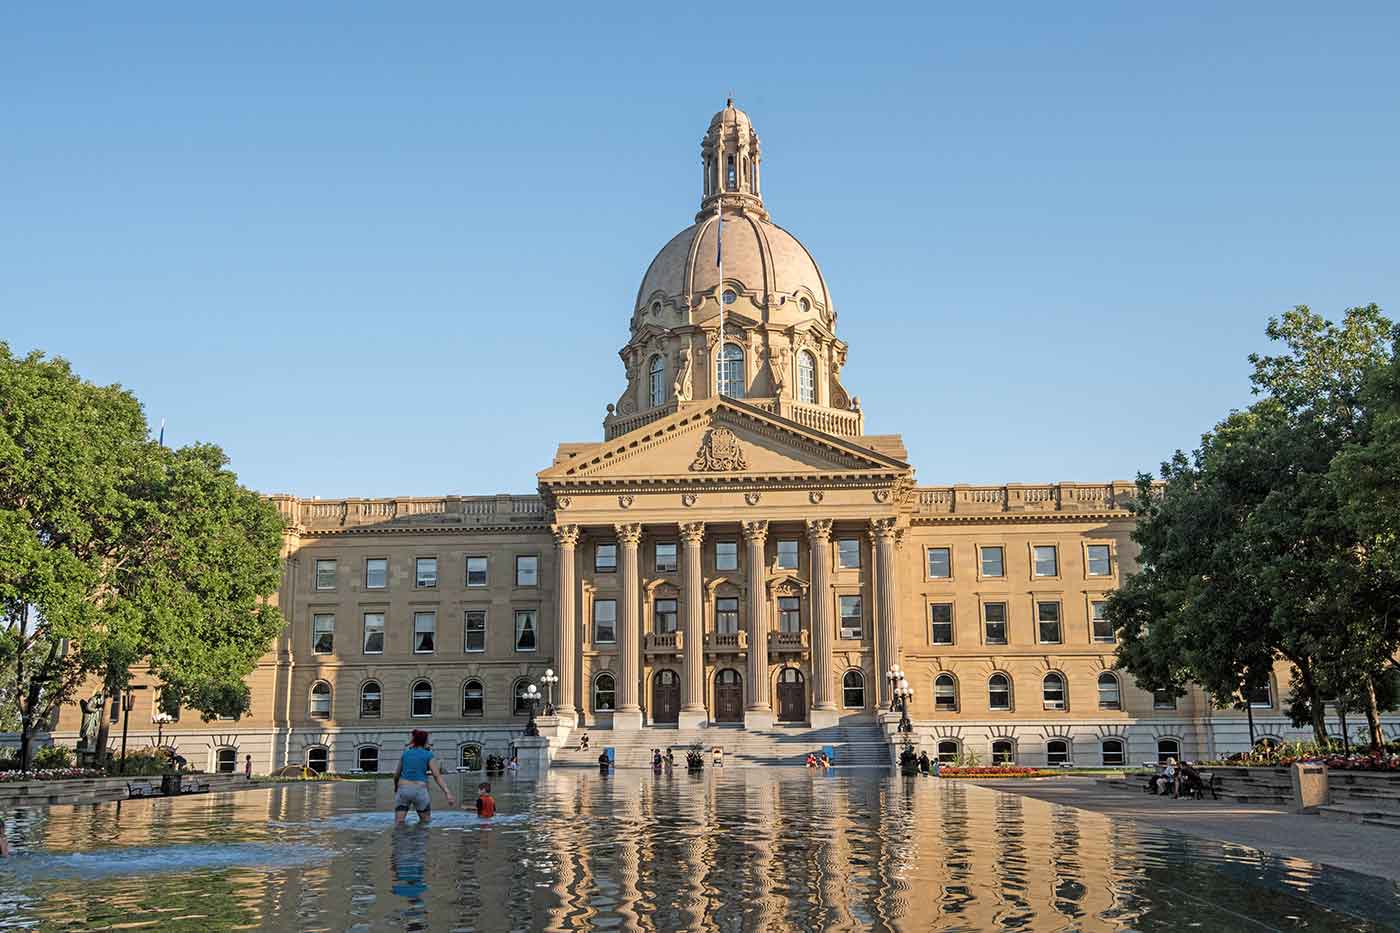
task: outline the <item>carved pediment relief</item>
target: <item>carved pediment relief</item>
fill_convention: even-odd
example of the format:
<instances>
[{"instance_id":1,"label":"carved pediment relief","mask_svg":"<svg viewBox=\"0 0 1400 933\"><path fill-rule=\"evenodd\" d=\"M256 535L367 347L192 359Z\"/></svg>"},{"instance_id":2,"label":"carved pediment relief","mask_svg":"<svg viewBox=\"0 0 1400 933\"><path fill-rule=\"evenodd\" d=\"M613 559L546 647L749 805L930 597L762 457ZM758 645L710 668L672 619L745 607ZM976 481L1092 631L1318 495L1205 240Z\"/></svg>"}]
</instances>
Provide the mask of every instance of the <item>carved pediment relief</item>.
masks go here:
<instances>
[{"instance_id":1,"label":"carved pediment relief","mask_svg":"<svg viewBox=\"0 0 1400 933\"><path fill-rule=\"evenodd\" d=\"M732 430L721 426L715 426L706 431L695 459L690 466L690 471L705 472L719 472L742 471L746 469L746 465L741 444Z\"/></svg>"}]
</instances>

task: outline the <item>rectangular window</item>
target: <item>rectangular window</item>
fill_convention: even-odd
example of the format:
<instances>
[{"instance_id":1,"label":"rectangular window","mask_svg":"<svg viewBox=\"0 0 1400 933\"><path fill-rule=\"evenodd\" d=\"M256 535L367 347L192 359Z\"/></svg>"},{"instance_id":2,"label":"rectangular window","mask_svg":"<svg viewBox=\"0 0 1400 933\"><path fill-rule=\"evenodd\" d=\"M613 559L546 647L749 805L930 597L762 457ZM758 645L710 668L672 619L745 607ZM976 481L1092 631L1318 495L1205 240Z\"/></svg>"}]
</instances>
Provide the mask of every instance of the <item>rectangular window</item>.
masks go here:
<instances>
[{"instance_id":1,"label":"rectangular window","mask_svg":"<svg viewBox=\"0 0 1400 933\"><path fill-rule=\"evenodd\" d=\"M1172 691L1166 690L1153 691L1153 710L1175 710L1177 707L1177 697Z\"/></svg>"},{"instance_id":2,"label":"rectangular window","mask_svg":"<svg viewBox=\"0 0 1400 933\"><path fill-rule=\"evenodd\" d=\"M654 568L657 573L675 573L678 568L677 543L673 542L657 542L654 551L655 558Z\"/></svg>"},{"instance_id":3,"label":"rectangular window","mask_svg":"<svg viewBox=\"0 0 1400 933\"><path fill-rule=\"evenodd\" d=\"M371 558L366 560L365 573L365 589L383 589L387 587L387 580L388 560L384 558Z\"/></svg>"},{"instance_id":4,"label":"rectangular window","mask_svg":"<svg viewBox=\"0 0 1400 933\"><path fill-rule=\"evenodd\" d=\"M488 558L484 556L467 556L466 561L466 587L484 587L488 585Z\"/></svg>"},{"instance_id":5,"label":"rectangular window","mask_svg":"<svg viewBox=\"0 0 1400 933\"><path fill-rule=\"evenodd\" d=\"M787 633L797 633L801 631L801 622L800 601L799 597L779 597L778 601L780 632Z\"/></svg>"},{"instance_id":6,"label":"rectangular window","mask_svg":"<svg viewBox=\"0 0 1400 933\"><path fill-rule=\"evenodd\" d=\"M1086 550L1087 562L1087 572L1088 576L1105 577L1111 575L1111 568L1110 547L1106 545L1088 545Z\"/></svg>"},{"instance_id":7,"label":"rectangular window","mask_svg":"<svg viewBox=\"0 0 1400 933\"><path fill-rule=\"evenodd\" d=\"M335 618L333 614L315 614L313 618L313 654L329 654L333 652Z\"/></svg>"},{"instance_id":8,"label":"rectangular window","mask_svg":"<svg viewBox=\"0 0 1400 933\"><path fill-rule=\"evenodd\" d=\"M799 543L795 540L778 540L777 545L777 567L781 569L799 569Z\"/></svg>"},{"instance_id":9,"label":"rectangular window","mask_svg":"<svg viewBox=\"0 0 1400 933\"><path fill-rule=\"evenodd\" d=\"M1000 546L990 546L980 548L981 577L1004 577L1004 548Z\"/></svg>"},{"instance_id":10,"label":"rectangular window","mask_svg":"<svg viewBox=\"0 0 1400 933\"><path fill-rule=\"evenodd\" d=\"M382 654L384 650L384 615L380 613L365 613L363 617L364 627L363 650L364 654Z\"/></svg>"},{"instance_id":11,"label":"rectangular window","mask_svg":"<svg viewBox=\"0 0 1400 933\"><path fill-rule=\"evenodd\" d=\"M716 633L721 634L737 634L739 630L738 598L733 597L716 598Z\"/></svg>"},{"instance_id":12,"label":"rectangular window","mask_svg":"<svg viewBox=\"0 0 1400 933\"><path fill-rule=\"evenodd\" d=\"M945 547L928 548L926 552L927 557L928 577L932 579L947 579L951 577L950 549Z\"/></svg>"},{"instance_id":13,"label":"rectangular window","mask_svg":"<svg viewBox=\"0 0 1400 933\"><path fill-rule=\"evenodd\" d=\"M595 552L595 573L615 573L617 568L617 545L613 543L601 543L596 545Z\"/></svg>"},{"instance_id":14,"label":"rectangular window","mask_svg":"<svg viewBox=\"0 0 1400 933\"><path fill-rule=\"evenodd\" d=\"M738 569L738 543L734 541L720 541L715 543L715 570L720 571L734 571Z\"/></svg>"},{"instance_id":15,"label":"rectangular window","mask_svg":"<svg viewBox=\"0 0 1400 933\"><path fill-rule=\"evenodd\" d=\"M465 614L464 627L464 651L469 652L484 652L486 645L486 622L487 614L485 610L467 610Z\"/></svg>"},{"instance_id":16,"label":"rectangular window","mask_svg":"<svg viewBox=\"0 0 1400 933\"><path fill-rule=\"evenodd\" d=\"M414 653L434 653L435 647L436 613L431 611L414 613Z\"/></svg>"},{"instance_id":17,"label":"rectangular window","mask_svg":"<svg viewBox=\"0 0 1400 933\"><path fill-rule=\"evenodd\" d=\"M320 590L335 590L337 563L335 559L318 559L315 563L315 589Z\"/></svg>"},{"instance_id":18,"label":"rectangular window","mask_svg":"<svg viewBox=\"0 0 1400 933\"><path fill-rule=\"evenodd\" d=\"M1054 577L1058 575L1057 547L1053 545L1049 546L1034 546L1034 567L1033 576L1038 577Z\"/></svg>"},{"instance_id":19,"label":"rectangular window","mask_svg":"<svg viewBox=\"0 0 1400 933\"><path fill-rule=\"evenodd\" d=\"M861 600L860 595L844 595L839 597L840 627L840 637L844 639L858 639L863 637L863 622Z\"/></svg>"},{"instance_id":20,"label":"rectangular window","mask_svg":"<svg viewBox=\"0 0 1400 933\"><path fill-rule=\"evenodd\" d=\"M1042 644L1059 644L1062 640L1061 629L1060 606L1059 602L1037 602L1038 641Z\"/></svg>"},{"instance_id":21,"label":"rectangular window","mask_svg":"<svg viewBox=\"0 0 1400 933\"><path fill-rule=\"evenodd\" d=\"M657 599L654 603L653 629L656 634L671 634L676 632L677 628L678 603L676 599Z\"/></svg>"},{"instance_id":22,"label":"rectangular window","mask_svg":"<svg viewBox=\"0 0 1400 933\"><path fill-rule=\"evenodd\" d=\"M859 539L842 539L837 542L838 550L838 567L842 569L857 569L861 567L860 552L860 544Z\"/></svg>"},{"instance_id":23,"label":"rectangular window","mask_svg":"<svg viewBox=\"0 0 1400 933\"><path fill-rule=\"evenodd\" d=\"M593 641L595 645L616 643L616 601L611 599L598 599L593 604Z\"/></svg>"},{"instance_id":24,"label":"rectangular window","mask_svg":"<svg viewBox=\"0 0 1400 933\"><path fill-rule=\"evenodd\" d=\"M539 557L532 555L520 555L515 558L515 586L520 587L534 587L538 585L538 571Z\"/></svg>"},{"instance_id":25,"label":"rectangular window","mask_svg":"<svg viewBox=\"0 0 1400 933\"><path fill-rule=\"evenodd\" d=\"M1007 607L1005 603L999 602L983 604L985 635L985 643L989 645L1007 645Z\"/></svg>"},{"instance_id":26,"label":"rectangular window","mask_svg":"<svg viewBox=\"0 0 1400 933\"><path fill-rule=\"evenodd\" d=\"M1092 637L1095 642L1112 642L1116 640L1114 630L1109 620L1105 617L1106 601L1096 600L1091 603L1091 615Z\"/></svg>"},{"instance_id":27,"label":"rectangular window","mask_svg":"<svg viewBox=\"0 0 1400 933\"><path fill-rule=\"evenodd\" d=\"M515 614L516 650L520 652L533 652L537 650L537 614L534 609L528 610L517 610Z\"/></svg>"},{"instance_id":28,"label":"rectangular window","mask_svg":"<svg viewBox=\"0 0 1400 933\"><path fill-rule=\"evenodd\" d=\"M420 588L435 588L437 584L437 560L434 556L429 558L418 558L415 562L415 587Z\"/></svg>"},{"instance_id":29,"label":"rectangular window","mask_svg":"<svg viewBox=\"0 0 1400 933\"><path fill-rule=\"evenodd\" d=\"M949 603L930 604L930 642L935 645L950 645L954 644L953 633L953 605Z\"/></svg>"}]
</instances>

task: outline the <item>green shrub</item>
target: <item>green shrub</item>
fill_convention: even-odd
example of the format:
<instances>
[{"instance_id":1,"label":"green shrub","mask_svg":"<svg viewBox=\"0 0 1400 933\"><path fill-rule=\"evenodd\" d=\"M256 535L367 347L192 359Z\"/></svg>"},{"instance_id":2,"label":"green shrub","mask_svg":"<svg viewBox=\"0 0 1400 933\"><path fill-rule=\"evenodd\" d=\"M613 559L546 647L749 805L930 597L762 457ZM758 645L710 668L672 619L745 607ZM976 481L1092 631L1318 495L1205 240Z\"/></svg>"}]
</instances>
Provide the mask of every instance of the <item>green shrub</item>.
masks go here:
<instances>
[{"instance_id":1,"label":"green shrub","mask_svg":"<svg viewBox=\"0 0 1400 933\"><path fill-rule=\"evenodd\" d=\"M32 768L37 769L62 769L74 767L74 759L73 750L65 746L55 745L41 748L33 755Z\"/></svg>"},{"instance_id":2,"label":"green shrub","mask_svg":"<svg viewBox=\"0 0 1400 933\"><path fill-rule=\"evenodd\" d=\"M124 771L119 754L114 756L108 764L109 773L116 775L125 774L129 776L153 776L162 774L170 770L169 757L164 751L148 748L128 752Z\"/></svg>"},{"instance_id":3,"label":"green shrub","mask_svg":"<svg viewBox=\"0 0 1400 933\"><path fill-rule=\"evenodd\" d=\"M18 755L9 751L0 751L0 772L15 770L19 770L19 760Z\"/></svg>"}]
</instances>

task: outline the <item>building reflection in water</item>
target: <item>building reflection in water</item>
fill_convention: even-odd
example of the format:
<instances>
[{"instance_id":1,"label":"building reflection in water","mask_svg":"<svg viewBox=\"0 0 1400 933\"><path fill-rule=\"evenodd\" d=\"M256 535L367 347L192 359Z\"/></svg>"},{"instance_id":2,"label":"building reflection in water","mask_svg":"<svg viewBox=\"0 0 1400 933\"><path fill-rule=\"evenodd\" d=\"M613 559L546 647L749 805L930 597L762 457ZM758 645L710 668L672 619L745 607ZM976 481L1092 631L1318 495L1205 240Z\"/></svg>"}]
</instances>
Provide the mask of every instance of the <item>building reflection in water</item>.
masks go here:
<instances>
[{"instance_id":1,"label":"building reflection in water","mask_svg":"<svg viewBox=\"0 0 1400 933\"><path fill-rule=\"evenodd\" d=\"M454 929L836 930L855 929L1173 929L1189 918L1203 928L1230 928L1244 917L1302 916L1311 929L1366 928L1320 911L1315 902L1340 901L1356 914L1395 908L1394 890L1372 891L1315 866L1234 847L1195 842L1089 813L948 781L874 774L729 769L700 775L621 772L603 780L591 772L555 771L539 782L497 782L498 819L479 822L472 811L437 811L432 826L393 829L389 782L295 785L233 795L20 812L14 824L24 850L13 865L35 864L27 874L0 868L0 900L16 906L18 925L108 928L159 898L162 909L213 928ZM201 867L201 854L252 841L254 850L313 853L304 864ZM175 871L141 874L122 870L125 851L168 846ZM85 877L67 877L54 868L67 852L87 851ZM455 788L471 806L476 777L468 776Z\"/></svg>"}]
</instances>

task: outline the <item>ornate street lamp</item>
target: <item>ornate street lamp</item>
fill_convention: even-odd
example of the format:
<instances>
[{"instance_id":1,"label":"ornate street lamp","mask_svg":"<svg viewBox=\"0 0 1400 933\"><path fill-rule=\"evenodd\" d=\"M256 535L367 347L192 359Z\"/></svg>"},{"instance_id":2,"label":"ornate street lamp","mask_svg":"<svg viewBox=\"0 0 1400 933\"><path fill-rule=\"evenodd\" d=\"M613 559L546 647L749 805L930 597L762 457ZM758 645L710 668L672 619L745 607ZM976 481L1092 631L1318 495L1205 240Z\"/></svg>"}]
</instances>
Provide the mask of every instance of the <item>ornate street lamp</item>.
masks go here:
<instances>
[{"instance_id":1,"label":"ornate street lamp","mask_svg":"<svg viewBox=\"0 0 1400 933\"><path fill-rule=\"evenodd\" d=\"M890 711L895 713L899 709L896 691L900 683L905 677L905 673L896 663L891 669L886 672L885 676L890 685L890 690L891 700Z\"/></svg>"},{"instance_id":2,"label":"ornate street lamp","mask_svg":"<svg viewBox=\"0 0 1400 933\"><path fill-rule=\"evenodd\" d=\"M559 678L552 669L547 669L545 673L540 679L541 683L545 686L547 693L547 697L545 711L545 715L552 716L557 714L553 702L553 686L559 682Z\"/></svg>"},{"instance_id":3,"label":"ornate street lamp","mask_svg":"<svg viewBox=\"0 0 1400 933\"><path fill-rule=\"evenodd\" d=\"M534 684L529 684L524 693L524 698L529 708L529 716L524 735L529 736L538 736L539 732L536 720L536 708L541 696Z\"/></svg>"},{"instance_id":4,"label":"ornate street lamp","mask_svg":"<svg viewBox=\"0 0 1400 933\"><path fill-rule=\"evenodd\" d=\"M914 690L909 684L902 676L894 692L898 699L901 718L897 730L902 733L912 733L912 723L908 716L908 705L914 694Z\"/></svg>"}]
</instances>

